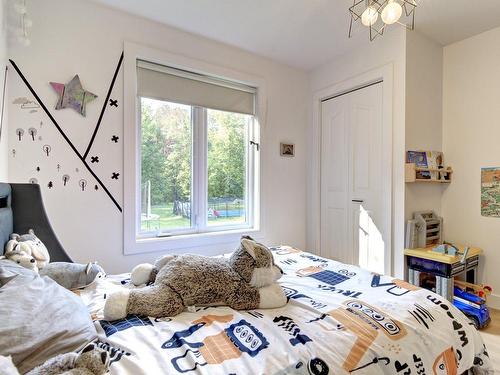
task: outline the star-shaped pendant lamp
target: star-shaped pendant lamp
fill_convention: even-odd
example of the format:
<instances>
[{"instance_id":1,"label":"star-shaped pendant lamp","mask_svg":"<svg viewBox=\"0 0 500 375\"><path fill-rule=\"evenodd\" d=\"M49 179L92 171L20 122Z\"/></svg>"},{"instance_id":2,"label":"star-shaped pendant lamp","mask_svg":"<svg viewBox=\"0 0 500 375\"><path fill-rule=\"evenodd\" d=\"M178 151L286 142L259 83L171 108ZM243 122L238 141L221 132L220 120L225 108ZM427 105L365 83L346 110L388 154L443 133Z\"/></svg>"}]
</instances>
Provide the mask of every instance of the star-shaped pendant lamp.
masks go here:
<instances>
[{"instance_id":1,"label":"star-shaped pendant lamp","mask_svg":"<svg viewBox=\"0 0 500 375\"><path fill-rule=\"evenodd\" d=\"M83 89L78 75L75 75L70 82L66 84L50 82L51 87L59 94L59 99L56 105L55 109L58 110L65 108L72 108L83 116L86 117L86 104L96 99L97 95Z\"/></svg>"}]
</instances>

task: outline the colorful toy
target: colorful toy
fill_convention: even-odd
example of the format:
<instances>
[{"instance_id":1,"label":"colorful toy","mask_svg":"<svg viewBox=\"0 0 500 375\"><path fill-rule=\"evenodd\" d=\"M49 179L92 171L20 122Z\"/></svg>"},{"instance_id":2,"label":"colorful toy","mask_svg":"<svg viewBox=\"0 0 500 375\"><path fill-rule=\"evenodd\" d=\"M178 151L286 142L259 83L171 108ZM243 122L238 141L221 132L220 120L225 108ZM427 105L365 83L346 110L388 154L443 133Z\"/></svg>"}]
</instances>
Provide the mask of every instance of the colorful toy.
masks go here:
<instances>
[{"instance_id":1,"label":"colorful toy","mask_svg":"<svg viewBox=\"0 0 500 375\"><path fill-rule=\"evenodd\" d=\"M487 296L489 296L492 292L492 287L488 285L480 284L475 284L467 282L460 280L455 280L454 282L456 286L457 286L469 292L472 292L481 298L482 298L487 301Z\"/></svg>"},{"instance_id":2,"label":"colorful toy","mask_svg":"<svg viewBox=\"0 0 500 375\"><path fill-rule=\"evenodd\" d=\"M434 251L434 246L425 248L407 249L404 252L408 269L408 280L411 284L427 288L442 296L451 302L453 301L453 294L454 280L459 277L466 279L467 282L475 283L477 278L477 272L479 264L479 256L483 251L476 247L470 247L459 245L452 246L457 250L455 256ZM430 287L421 284L422 280L429 279L426 274L432 276L434 286Z\"/></svg>"},{"instance_id":3,"label":"colorful toy","mask_svg":"<svg viewBox=\"0 0 500 375\"><path fill-rule=\"evenodd\" d=\"M455 307L462 311L471 321L478 330L485 327L489 324L491 320L490 316L489 311L486 305L486 300L472 293L467 292L459 287L455 286L454 291L453 303Z\"/></svg>"},{"instance_id":4,"label":"colorful toy","mask_svg":"<svg viewBox=\"0 0 500 375\"><path fill-rule=\"evenodd\" d=\"M411 284L431 290L449 300L471 320L476 328L480 329L488 325L490 321L490 317L485 298L492 292L491 286L475 284L477 276L477 271L479 264L479 256L483 250L477 248L458 245L444 244L433 247L414 249L405 249L405 253L408 270L408 279ZM457 280L459 276L467 281Z\"/></svg>"}]
</instances>

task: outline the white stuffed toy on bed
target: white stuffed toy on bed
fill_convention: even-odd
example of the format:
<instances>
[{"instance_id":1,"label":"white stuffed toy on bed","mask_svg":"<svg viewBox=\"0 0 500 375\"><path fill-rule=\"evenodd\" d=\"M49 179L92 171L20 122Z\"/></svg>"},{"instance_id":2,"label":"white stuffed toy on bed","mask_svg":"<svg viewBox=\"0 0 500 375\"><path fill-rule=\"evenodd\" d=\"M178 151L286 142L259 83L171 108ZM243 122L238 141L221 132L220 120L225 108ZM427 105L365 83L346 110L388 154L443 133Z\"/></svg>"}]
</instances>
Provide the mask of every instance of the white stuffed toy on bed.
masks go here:
<instances>
[{"instance_id":1,"label":"white stuffed toy on bed","mask_svg":"<svg viewBox=\"0 0 500 375\"><path fill-rule=\"evenodd\" d=\"M11 234L10 239L7 243L5 249L5 256L9 259L9 253L16 251L17 253L22 252L34 258L36 262L37 269L40 270L49 264L50 260L50 256L47 249L43 243L35 234L34 229L29 229L29 234L20 235L16 233Z\"/></svg>"}]
</instances>

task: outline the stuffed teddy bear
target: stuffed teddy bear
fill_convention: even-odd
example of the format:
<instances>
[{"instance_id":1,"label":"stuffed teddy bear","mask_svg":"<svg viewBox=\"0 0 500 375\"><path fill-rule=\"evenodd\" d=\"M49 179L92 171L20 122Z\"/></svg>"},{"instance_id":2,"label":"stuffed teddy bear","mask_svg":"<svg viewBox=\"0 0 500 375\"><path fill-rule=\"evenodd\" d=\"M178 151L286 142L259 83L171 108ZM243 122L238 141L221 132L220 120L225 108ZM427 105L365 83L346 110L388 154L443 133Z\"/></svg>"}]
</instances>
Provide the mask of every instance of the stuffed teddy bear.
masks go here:
<instances>
[{"instance_id":1,"label":"stuffed teddy bear","mask_svg":"<svg viewBox=\"0 0 500 375\"><path fill-rule=\"evenodd\" d=\"M160 318L174 316L182 312L184 308L197 305L202 306L227 305L235 310L246 310L258 308L277 308L286 304L287 298L277 281L283 274L282 270L275 265L271 250L247 236L243 236L238 249L229 258L194 255L170 255L160 258L155 265L147 264L136 266L131 275L131 282L140 284L150 281L152 285L136 289L124 289L108 296L104 308L104 317L107 321L125 318L129 313Z\"/></svg>"},{"instance_id":2,"label":"stuffed teddy bear","mask_svg":"<svg viewBox=\"0 0 500 375\"><path fill-rule=\"evenodd\" d=\"M107 372L110 364L109 354L104 350L99 348L91 343L84 348L81 353L68 353L62 354L48 360L43 364L28 372L26 375L102 375Z\"/></svg>"},{"instance_id":3,"label":"stuffed teddy bear","mask_svg":"<svg viewBox=\"0 0 500 375\"><path fill-rule=\"evenodd\" d=\"M16 233L11 234L10 239L6 245L6 252L10 251L20 246L23 251L35 259L39 270L43 269L50 261L50 257L49 253L47 249L40 239L36 236L33 229L29 229L29 234L20 235Z\"/></svg>"},{"instance_id":4,"label":"stuffed teddy bear","mask_svg":"<svg viewBox=\"0 0 500 375\"><path fill-rule=\"evenodd\" d=\"M49 264L39 272L41 276L48 276L62 286L69 290L81 288L89 285L97 279L104 277L105 273L102 267L95 263L82 264L65 262L54 262Z\"/></svg>"},{"instance_id":5,"label":"stuffed teddy bear","mask_svg":"<svg viewBox=\"0 0 500 375\"><path fill-rule=\"evenodd\" d=\"M29 245L21 244L23 243L19 243L13 248L9 247L5 254L0 259L7 259L15 262L23 267L34 271L38 273L39 271L35 258L29 254Z\"/></svg>"}]
</instances>

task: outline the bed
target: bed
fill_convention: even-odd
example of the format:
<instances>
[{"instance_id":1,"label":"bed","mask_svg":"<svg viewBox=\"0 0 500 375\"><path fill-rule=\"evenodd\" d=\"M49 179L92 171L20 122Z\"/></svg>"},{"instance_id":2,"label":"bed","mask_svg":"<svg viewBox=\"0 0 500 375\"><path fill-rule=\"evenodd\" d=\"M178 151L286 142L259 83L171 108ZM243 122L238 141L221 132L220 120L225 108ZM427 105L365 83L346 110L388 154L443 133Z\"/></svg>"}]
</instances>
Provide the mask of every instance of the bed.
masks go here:
<instances>
[{"instance_id":1,"label":"bed","mask_svg":"<svg viewBox=\"0 0 500 375\"><path fill-rule=\"evenodd\" d=\"M193 307L176 317L159 319L131 315L120 321L109 322L101 319L106 296L121 288L133 288L129 281L129 274L112 275L78 292L92 315L98 335L97 344L111 353L110 374L208 374L212 375L245 374L312 374L316 375L337 374L461 374L472 368L479 374L493 373L486 348L478 332L462 313L436 294L390 277L377 275L356 267L347 265L286 246L272 248L275 259L285 273L280 282L289 298L287 305L281 308L268 310L236 311L226 307Z\"/></svg>"},{"instance_id":2,"label":"bed","mask_svg":"<svg viewBox=\"0 0 500 375\"><path fill-rule=\"evenodd\" d=\"M403 281L375 274L351 265L347 265L286 246L272 248L276 263L285 271L280 282L290 300L283 308L264 310L236 311L226 307L209 307L193 306L178 316L160 319L130 315L125 319L111 322L103 320L102 314L106 296L122 288L132 288L128 274L110 275L76 292L87 307L97 332L96 344L108 351L111 357L110 374L208 374L212 375L247 374L310 374L315 375L338 374L393 374L410 375L461 374L471 370L476 374L494 374L487 350L479 333L462 313L441 297L427 290L417 288ZM53 259L71 261L54 234L46 215L38 186L27 184L9 185L0 183L0 240L5 243L11 231L26 232L28 228L34 228L48 248Z\"/></svg>"}]
</instances>

